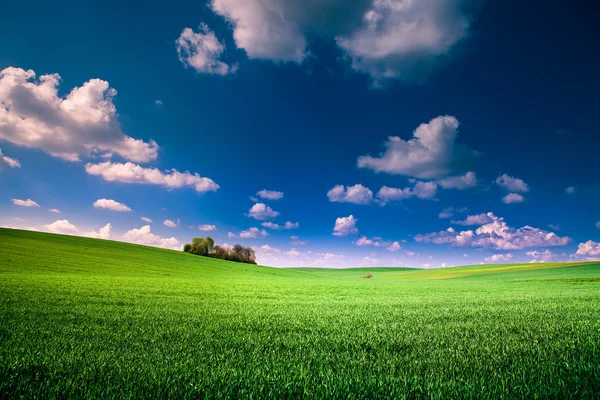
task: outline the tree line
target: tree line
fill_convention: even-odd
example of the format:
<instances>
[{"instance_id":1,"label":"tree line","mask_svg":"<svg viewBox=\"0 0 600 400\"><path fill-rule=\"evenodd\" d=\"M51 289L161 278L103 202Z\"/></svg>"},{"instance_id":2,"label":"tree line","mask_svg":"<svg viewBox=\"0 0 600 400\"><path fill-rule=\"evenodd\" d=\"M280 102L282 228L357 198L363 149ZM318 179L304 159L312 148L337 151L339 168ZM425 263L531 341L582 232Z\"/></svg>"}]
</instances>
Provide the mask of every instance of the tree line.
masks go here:
<instances>
[{"instance_id":1,"label":"tree line","mask_svg":"<svg viewBox=\"0 0 600 400\"><path fill-rule=\"evenodd\" d=\"M250 247L245 247L237 244L230 248L226 248L216 245L211 237L207 237L203 238L194 238L191 244L184 244L184 252L186 252L202 256L216 258L230 261L246 263L252 264L256 264L255 251Z\"/></svg>"}]
</instances>

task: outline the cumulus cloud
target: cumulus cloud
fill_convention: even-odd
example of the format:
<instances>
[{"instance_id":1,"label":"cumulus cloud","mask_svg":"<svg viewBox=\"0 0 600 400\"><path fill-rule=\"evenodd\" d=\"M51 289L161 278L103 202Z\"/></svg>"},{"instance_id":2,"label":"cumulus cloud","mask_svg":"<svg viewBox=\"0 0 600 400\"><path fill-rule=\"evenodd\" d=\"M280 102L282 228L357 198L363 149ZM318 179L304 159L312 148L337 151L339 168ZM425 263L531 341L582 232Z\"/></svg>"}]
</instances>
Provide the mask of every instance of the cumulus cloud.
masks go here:
<instances>
[{"instance_id":1,"label":"cumulus cloud","mask_svg":"<svg viewBox=\"0 0 600 400\"><path fill-rule=\"evenodd\" d=\"M274 218L280 215L280 213L274 210L270 207L262 203L255 203L250 209L247 215L249 217L251 217L257 220L262 220Z\"/></svg>"},{"instance_id":2,"label":"cumulus cloud","mask_svg":"<svg viewBox=\"0 0 600 400\"><path fill-rule=\"evenodd\" d=\"M151 223L152 223L152 220L150 218L146 217L140 217L140 220L144 222Z\"/></svg>"},{"instance_id":3,"label":"cumulus cloud","mask_svg":"<svg viewBox=\"0 0 600 400\"><path fill-rule=\"evenodd\" d=\"M121 212L128 212L133 210L124 204L111 199L105 199L103 198L98 200L93 203L93 207L100 209L106 209Z\"/></svg>"},{"instance_id":4,"label":"cumulus cloud","mask_svg":"<svg viewBox=\"0 0 600 400\"><path fill-rule=\"evenodd\" d=\"M443 179L437 181L438 185L445 189L453 189L462 190L473 187L477 186L478 181L474 172L470 171L464 175L460 176L454 176Z\"/></svg>"},{"instance_id":5,"label":"cumulus cloud","mask_svg":"<svg viewBox=\"0 0 600 400\"><path fill-rule=\"evenodd\" d=\"M417 181L413 188L392 188L385 186L382 187L377 194L379 201L383 204L393 201L399 201L414 197L422 199L434 199L437 192L437 185L435 182L427 181Z\"/></svg>"},{"instance_id":6,"label":"cumulus cloud","mask_svg":"<svg viewBox=\"0 0 600 400\"><path fill-rule=\"evenodd\" d=\"M39 207L39 204L36 202L30 199L23 200L21 199L12 199L13 204L24 207Z\"/></svg>"},{"instance_id":7,"label":"cumulus cloud","mask_svg":"<svg viewBox=\"0 0 600 400\"><path fill-rule=\"evenodd\" d=\"M283 198L284 194L283 192L277 191L266 190L262 190L256 193L259 197L260 197L264 199L273 200L278 200L282 198Z\"/></svg>"},{"instance_id":8,"label":"cumulus cloud","mask_svg":"<svg viewBox=\"0 0 600 400\"><path fill-rule=\"evenodd\" d=\"M503 218L495 216L492 212L487 214L491 221L482 225L475 230L469 230L458 232L451 227L444 231L415 236L415 241L424 243L445 244L455 247L468 247L491 248L502 250L515 250L533 247L544 247L563 246L569 244L572 240L568 237L560 237L553 232L527 226L522 227L517 229L509 226Z\"/></svg>"},{"instance_id":9,"label":"cumulus cloud","mask_svg":"<svg viewBox=\"0 0 600 400\"><path fill-rule=\"evenodd\" d=\"M469 211L466 207L461 208L447 207L440 212L439 217L441 219L445 219L450 218L454 216L454 213L465 213Z\"/></svg>"},{"instance_id":10,"label":"cumulus cloud","mask_svg":"<svg viewBox=\"0 0 600 400\"><path fill-rule=\"evenodd\" d=\"M402 248L398 241L396 241L391 244L391 245L386 248L386 250L393 252L396 252L401 250Z\"/></svg>"},{"instance_id":11,"label":"cumulus cloud","mask_svg":"<svg viewBox=\"0 0 600 400\"><path fill-rule=\"evenodd\" d=\"M62 234L75 235L79 233L78 228L67 220L58 220L50 224L43 226L49 231L55 233Z\"/></svg>"},{"instance_id":12,"label":"cumulus cloud","mask_svg":"<svg viewBox=\"0 0 600 400\"><path fill-rule=\"evenodd\" d=\"M190 67L194 69L199 73L225 75L236 72L237 65L230 66L224 62L220 60L225 50L225 46L219 41L214 32L210 30L206 24L202 23L199 28L199 32L195 32L190 28L185 28L179 37L176 42L176 46L179 58L185 67Z\"/></svg>"},{"instance_id":13,"label":"cumulus cloud","mask_svg":"<svg viewBox=\"0 0 600 400\"><path fill-rule=\"evenodd\" d=\"M217 229L216 225L203 224L198 226L198 229L202 231L213 231L217 230Z\"/></svg>"},{"instance_id":14,"label":"cumulus cloud","mask_svg":"<svg viewBox=\"0 0 600 400\"><path fill-rule=\"evenodd\" d=\"M284 229L289 230L295 229L299 228L299 223L297 222L293 223L289 221L286 221L285 225L284 223Z\"/></svg>"},{"instance_id":15,"label":"cumulus cloud","mask_svg":"<svg viewBox=\"0 0 600 400\"><path fill-rule=\"evenodd\" d=\"M579 244L576 254L577 257L585 257L587 258L600 257L600 243L590 240Z\"/></svg>"},{"instance_id":16,"label":"cumulus cloud","mask_svg":"<svg viewBox=\"0 0 600 400\"><path fill-rule=\"evenodd\" d=\"M335 187L328 191L327 195L330 202L344 202L358 204L370 204L373 200L373 192L369 189L360 184L355 184L357 185L344 187L343 185L336 185Z\"/></svg>"},{"instance_id":17,"label":"cumulus cloud","mask_svg":"<svg viewBox=\"0 0 600 400\"><path fill-rule=\"evenodd\" d=\"M288 230L295 229L299 228L299 224L298 222L294 223L287 221L282 227L281 225L271 222L263 222L261 225L264 227L274 230L281 230L283 229Z\"/></svg>"},{"instance_id":18,"label":"cumulus cloud","mask_svg":"<svg viewBox=\"0 0 600 400\"><path fill-rule=\"evenodd\" d=\"M312 265L324 267L339 267L345 265L345 256L340 254L331 253L318 253L316 259L312 263Z\"/></svg>"},{"instance_id":19,"label":"cumulus cloud","mask_svg":"<svg viewBox=\"0 0 600 400\"><path fill-rule=\"evenodd\" d=\"M510 192L526 193L530 191L529 187L523 180L518 178L512 177L506 174L503 174L496 179L495 183L502 188Z\"/></svg>"},{"instance_id":20,"label":"cumulus cloud","mask_svg":"<svg viewBox=\"0 0 600 400\"><path fill-rule=\"evenodd\" d=\"M279 253L280 251L279 249L271 247L272 246L266 245L264 245L259 248L261 249L270 252L274 252Z\"/></svg>"},{"instance_id":21,"label":"cumulus cloud","mask_svg":"<svg viewBox=\"0 0 600 400\"><path fill-rule=\"evenodd\" d=\"M540 252L536 250L534 251L530 251L526 252L526 255L532 257L534 262L544 262L548 261L552 258L552 254L550 250L547 249L546 251Z\"/></svg>"},{"instance_id":22,"label":"cumulus cloud","mask_svg":"<svg viewBox=\"0 0 600 400\"><path fill-rule=\"evenodd\" d=\"M192 187L198 192L216 191L219 189L219 185L209 178L202 177L197 173L191 174L188 170L183 173L173 169L164 173L155 168L145 168L130 162L124 163L103 162L95 164L91 163L86 164L85 169L88 174L96 176L100 176L105 180L111 182L116 182L140 184L152 184L157 185L171 189L175 188Z\"/></svg>"},{"instance_id":23,"label":"cumulus cloud","mask_svg":"<svg viewBox=\"0 0 600 400\"><path fill-rule=\"evenodd\" d=\"M232 232L228 232L227 236L229 237L227 238L234 238L238 236L236 234Z\"/></svg>"},{"instance_id":24,"label":"cumulus cloud","mask_svg":"<svg viewBox=\"0 0 600 400\"><path fill-rule=\"evenodd\" d=\"M506 204L508 204L521 203L525 201L525 198L521 195L517 193L510 193L508 194L502 198L502 201Z\"/></svg>"},{"instance_id":25,"label":"cumulus cloud","mask_svg":"<svg viewBox=\"0 0 600 400\"><path fill-rule=\"evenodd\" d=\"M237 47L245 50L250 58L268 59L277 62L302 62L308 54L306 32L326 39L335 38L335 42L347 55L354 69L370 75L377 81L387 79L422 80L443 60L447 60L453 47L468 36L473 13L466 8L474 2L470 0L453 0L441 2L434 0L394 0L388 1L368 0L346 1L342 0L320 1L313 0L299 1L271 0L212 0L211 5L212 10L227 19L234 27L233 34Z\"/></svg>"},{"instance_id":26,"label":"cumulus cloud","mask_svg":"<svg viewBox=\"0 0 600 400\"><path fill-rule=\"evenodd\" d=\"M179 219L175 221L169 219L165 219L163 223L164 225L165 226L171 228L176 228L180 225L180 221Z\"/></svg>"},{"instance_id":27,"label":"cumulus cloud","mask_svg":"<svg viewBox=\"0 0 600 400\"><path fill-rule=\"evenodd\" d=\"M472 215L466 216L468 217L464 220L458 221L452 220L451 223L453 224L469 226L474 225L482 225L487 224L493 221L492 217L489 214L491 213L481 213L483 214Z\"/></svg>"},{"instance_id":28,"label":"cumulus cloud","mask_svg":"<svg viewBox=\"0 0 600 400\"><path fill-rule=\"evenodd\" d=\"M107 82L100 79L91 79L79 87L72 89L66 97L58 96L58 86L61 79L58 74L41 75L37 81L35 71L9 67L0 72L0 127L0 139L25 147L38 148L55 157L70 161L78 161L81 156L101 155L108 157L115 153L126 159L137 162L146 162L156 159L159 147L155 141L144 142L125 135L121 130L113 100L117 93Z\"/></svg>"},{"instance_id":29,"label":"cumulus cloud","mask_svg":"<svg viewBox=\"0 0 600 400\"><path fill-rule=\"evenodd\" d=\"M362 236L354 242L355 245L360 246L366 246L383 247L388 246L392 243L388 241L384 241L381 237L374 237L370 239L365 236Z\"/></svg>"},{"instance_id":30,"label":"cumulus cloud","mask_svg":"<svg viewBox=\"0 0 600 400\"><path fill-rule=\"evenodd\" d=\"M252 227L247 230L241 231L239 235L240 238L246 238L253 239L261 237L265 237L269 235L267 231L263 229L262 230L256 227ZM230 232L229 234L228 232L228 237L236 237L236 235ZM229 235L231 234L232 236Z\"/></svg>"},{"instance_id":31,"label":"cumulus cloud","mask_svg":"<svg viewBox=\"0 0 600 400\"><path fill-rule=\"evenodd\" d=\"M83 236L100 239L109 240L112 238L112 227L110 223L109 223L104 226L98 229L98 231L93 231L84 233Z\"/></svg>"},{"instance_id":32,"label":"cumulus cloud","mask_svg":"<svg viewBox=\"0 0 600 400\"><path fill-rule=\"evenodd\" d=\"M349 35L336 37L338 45L348 53L352 59L352 67L357 70L368 73L376 80L388 79L419 80L423 79L440 63L441 59L446 59L455 45L468 36L472 14L466 11L465 7L473 3L472 1L456 0L445 1L431 0L401 0L381 1L375 0L364 14L361 27Z\"/></svg>"},{"instance_id":33,"label":"cumulus cloud","mask_svg":"<svg viewBox=\"0 0 600 400\"><path fill-rule=\"evenodd\" d=\"M377 172L384 172L392 174L399 174L424 179L443 179L455 174L456 169L460 169L474 161L477 153L463 145L456 143L459 123L454 116L439 116L426 123L421 124L413 133L413 138L407 141L403 140L398 136L391 136L385 144L386 151L378 157L362 156L358 158L358 167L371 169ZM446 186L459 186L459 180L445 181ZM476 179L473 174L472 179Z\"/></svg>"},{"instance_id":34,"label":"cumulus cloud","mask_svg":"<svg viewBox=\"0 0 600 400\"><path fill-rule=\"evenodd\" d=\"M508 261L514 258L513 254L512 253L509 253L505 254L495 254L489 257L484 258L484 261L490 263L496 263L504 261Z\"/></svg>"},{"instance_id":35,"label":"cumulus cloud","mask_svg":"<svg viewBox=\"0 0 600 400\"><path fill-rule=\"evenodd\" d=\"M333 231L333 236L342 236L355 235L359 232L356 227L357 219L352 215L345 217L337 218L335 224Z\"/></svg>"},{"instance_id":36,"label":"cumulus cloud","mask_svg":"<svg viewBox=\"0 0 600 400\"><path fill-rule=\"evenodd\" d=\"M145 225L138 229L132 229L125 233L123 237L126 241L133 243L150 246L176 250L181 250L181 244L175 237L167 238L163 238L152 233L150 225Z\"/></svg>"},{"instance_id":37,"label":"cumulus cloud","mask_svg":"<svg viewBox=\"0 0 600 400\"><path fill-rule=\"evenodd\" d=\"M378 263L379 261L379 260L373 257L367 256L363 258L361 265L373 265Z\"/></svg>"},{"instance_id":38,"label":"cumulus cloud","mask_svg":"<svg viewBox=\"0 0 600 400\"><path fill-rule=\"evenodd\" d=\"M285 255L292 257L297 257L301 255L301 252L298 251L294 248L291 249L291 250L285 253Z\"/></svg>"},{"instance_id":39,"label":"cumulus cloud","mask_svg":"<svg viewBox=\"0 0 600 400\"><path fill-rule=\"evenodd\" d=\"M4 155L1 149L0 150L0 170L4 169L5 168L20 168L21 166L20 162L17 160Z\"/></svg>"},{"instance_id":40,"label":"cumulus cloud","mask_svg":"<svg viewBox=\"0 0 600 400\"><path fill-rule=\"evenodd\" d=\"M62 212L61 211L57 209L53 208L54 209L50 209L47 211L58 214Z\"/></svg>"}]
</instances>

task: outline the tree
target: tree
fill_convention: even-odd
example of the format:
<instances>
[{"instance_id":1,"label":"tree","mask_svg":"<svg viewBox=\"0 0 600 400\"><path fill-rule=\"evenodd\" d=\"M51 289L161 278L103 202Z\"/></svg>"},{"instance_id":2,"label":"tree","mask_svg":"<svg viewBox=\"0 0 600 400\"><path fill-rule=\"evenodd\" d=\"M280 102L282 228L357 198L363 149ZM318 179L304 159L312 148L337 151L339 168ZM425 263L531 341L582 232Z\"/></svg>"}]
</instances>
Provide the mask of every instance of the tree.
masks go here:
<instances>
[{"instance_id":1,"label":"tree","mask_svg":"<svg viewBox=\"0 0 600 400\"><path fill-rule=\"evenodd\" d=\"M184 245L184 251L194 254L207 257L217 258L225 260L255 264L256 264L256 257L254 249L250 247L245 247L238 244L234 245L230 250L216 245L211 237L207 237L203 238L194 238L191 244Z\"/></svg>"}]
</instances>

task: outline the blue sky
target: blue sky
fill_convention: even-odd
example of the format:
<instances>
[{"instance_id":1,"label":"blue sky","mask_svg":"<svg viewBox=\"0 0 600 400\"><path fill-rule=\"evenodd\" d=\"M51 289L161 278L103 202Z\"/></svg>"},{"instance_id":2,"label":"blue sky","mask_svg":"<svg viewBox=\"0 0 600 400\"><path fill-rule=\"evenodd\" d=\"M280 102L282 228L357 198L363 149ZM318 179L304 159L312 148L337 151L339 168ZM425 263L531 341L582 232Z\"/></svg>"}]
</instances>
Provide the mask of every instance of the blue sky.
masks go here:
<instances>
[{"instance_id":1,"label":"blue sky","mask_svg":"<svg viewBox=\"0 0 600 400\"><path fill-rule=\"evenodd\" d=\"M600 140L597 125L600 54L595 17L599 8L586 1L548 1L543 6L508 2L456 0L446 2L413 0L301 2L278 0L215 0L211 2L78 2L6 4L0 17L0 195L0 225L99 237L179 249L194 236L212 235L218 243L255 245L259 263L277 266L353 266L366 265L431 267L496 262L583 260L600 257L600 182L596 166Z\"/></svg>"}]
</instances>

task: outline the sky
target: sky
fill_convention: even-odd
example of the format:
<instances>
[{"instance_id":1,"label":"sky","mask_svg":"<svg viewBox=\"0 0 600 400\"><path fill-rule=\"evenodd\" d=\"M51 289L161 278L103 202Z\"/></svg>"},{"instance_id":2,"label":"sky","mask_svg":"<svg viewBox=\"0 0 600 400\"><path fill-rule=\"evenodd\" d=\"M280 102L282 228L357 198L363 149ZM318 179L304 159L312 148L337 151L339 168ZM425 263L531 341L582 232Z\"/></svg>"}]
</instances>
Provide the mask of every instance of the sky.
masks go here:
<instances>
[{"instance_id":1,"label":"sky","mask_svg":"<svg viewBox=\"0 0 600 400\"><path fill-rule=\"evenodd\" d=\"M600 143L597 118L600 107L600 31L597 24L600 6L589 0L524 2L489 0L361 0L353 1L240 0L128 2L108 1L8 2L0 16L0 214L0 226L86 236L178 249L195 237L210 235L217 244L254 246L259 264L274 266L338 267L383 266L432 268L485 263L593 260L600 258L600 178L597 166Z\"/></svg>"}]
</instances>

